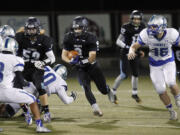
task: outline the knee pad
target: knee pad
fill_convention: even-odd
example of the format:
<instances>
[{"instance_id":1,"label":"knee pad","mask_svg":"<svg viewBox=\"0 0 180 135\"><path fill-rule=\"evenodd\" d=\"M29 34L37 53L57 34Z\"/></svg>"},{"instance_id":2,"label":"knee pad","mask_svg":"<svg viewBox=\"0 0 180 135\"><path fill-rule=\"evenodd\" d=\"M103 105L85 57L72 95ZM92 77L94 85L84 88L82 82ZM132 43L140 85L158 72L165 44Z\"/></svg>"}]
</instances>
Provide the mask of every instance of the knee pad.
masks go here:
<instances>
[{"instance_id":1,"label":"knee pad","mask_svg":"<svg viewBox=\"0 0 180 135\"><path fill-rule=\"evenodd\" d=\"M126 79L127 77L127 75L123 72L121 72L120 77L122 79Z\"/></svg>"},{"instance_id":2,"label":"knee pad","mask_svg":"<svg viewBox=\"0 0 180 135\"><path fill-rule=\"evenodd\" d=\"M177 83L173 81L169 82L168 81L167 85L169 88L175 85Z\"/></svg>"},{"instance_id":3,"label":"knee pad","mask_svg":"<svg viewBox=\"0 0 180 135\"><path fill-rule=\"evenodd\" d=\"M47 93L46 92L44 89L41 88L36 90L39 92L39 96L41 96Z\"/></svg>"},{"instance_id":4,"label":"knee pad","mask_svg":"<svg viewBox=\"0 0 180 135\"><path fill-rule=\"evenodd\" d=\"M165 86L160 86L156 85L155 88L156 92L159 94L163 94L166 90L166 86L164 85Z\"/></svg>"}]
</instances>

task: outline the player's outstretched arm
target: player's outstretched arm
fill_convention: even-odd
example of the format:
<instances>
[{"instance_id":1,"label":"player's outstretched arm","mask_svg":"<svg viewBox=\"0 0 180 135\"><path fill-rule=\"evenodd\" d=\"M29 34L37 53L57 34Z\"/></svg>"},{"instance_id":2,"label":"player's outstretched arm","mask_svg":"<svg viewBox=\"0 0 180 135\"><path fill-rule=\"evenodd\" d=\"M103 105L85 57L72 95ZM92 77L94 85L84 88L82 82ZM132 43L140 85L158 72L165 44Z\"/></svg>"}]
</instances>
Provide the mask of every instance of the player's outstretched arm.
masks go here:
<instances>
[{"instance_id":1,"label":"player's outstretched arm","mask_svg":"<svg viewBox=\"0 0 180 135\"><path fill-rule=\"evenodd\" d=\"M136 56L136 55L135 51L142 46L137 42L135 44L131 45L130 50L129 48L128 58L129 60L133 60Z\"/></svg>"}]
</instances>

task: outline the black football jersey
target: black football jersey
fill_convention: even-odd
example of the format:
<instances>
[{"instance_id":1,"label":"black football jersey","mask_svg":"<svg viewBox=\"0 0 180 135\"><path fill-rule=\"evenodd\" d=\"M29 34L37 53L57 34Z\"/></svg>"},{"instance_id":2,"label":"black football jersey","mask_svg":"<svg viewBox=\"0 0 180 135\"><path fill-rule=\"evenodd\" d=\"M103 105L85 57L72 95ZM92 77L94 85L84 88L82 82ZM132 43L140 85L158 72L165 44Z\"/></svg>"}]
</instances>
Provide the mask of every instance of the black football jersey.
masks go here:
<instances>
[{"instance_id":1,"label":"black football jersey","mask_svg":"<svg viewBox=\"0 0 180 135\"><path fill-rule=\"evenodd\" d=\"M177 65L177 70L180 71L180 48L178 47L172 46L174 47L172 47L174 52L176 65Z\"/></svg>"},{"instance_id":2,"label":"black football jersey","mask_svg":"<svg viewBox=\"0 0 180 135\"><path fill-rule=\"evenodd\" d=\"M16 39L19 45L19 48L17 54L18 56L23 57L26 66L30 66L34 65L34 61L41 60L43 60L47 58L46 54L45 53L51 50L52 50L53 43L51 38L45 35L37 35L37 40L34 42L33 42L26 36L25 36L23 32L21 32L16 34Z\"/></svg>"},{"instance_id":3,"label":"black football jersey","mask_svg":"<svg viewBox=\"0 0 180 135\"><path fill-rule=\"evenodd\" d=\"M141 23L139 27L136 27L129 22L130 23L124 24L121 28L121 34L124 38L124 41L123 41L126 45L130 46L136 42L137 40L137 38L140 32L145 28L145 24L143 23Z\"/></svg>"},{"instance_id":4,"label":"black football jersey","mask_svg":"<svg viewBox=\"0 0 180 135\"><path fill-rule=\"evenodd\" d=\"M69 51L74 50L78 51L79 54L81 59L86 58L89 56L89 52L92 51L98 51L99 49L99 42L96 37L96 36L89 32L85 32L80 36L75 36L75 33L74 32L70 32L66 34L65 35L63 42L63 49L67 50Z\"/></svg>"}]
</instances>

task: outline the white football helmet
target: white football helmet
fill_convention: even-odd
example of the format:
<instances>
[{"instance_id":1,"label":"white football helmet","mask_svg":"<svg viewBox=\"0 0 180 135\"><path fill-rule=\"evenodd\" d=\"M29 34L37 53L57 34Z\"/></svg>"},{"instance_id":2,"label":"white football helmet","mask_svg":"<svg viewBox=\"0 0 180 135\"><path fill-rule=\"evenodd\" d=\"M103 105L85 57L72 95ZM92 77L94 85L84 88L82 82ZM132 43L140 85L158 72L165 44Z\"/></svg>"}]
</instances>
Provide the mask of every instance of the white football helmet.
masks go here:
<instances>
[{"instance_id":1,"label":"white football helmet","mask_svg":"<svg viewBox=\"0 0 180 135\"><path fill-rule=\"evenodd\" d=\"M156 35L160 33L164 32L167 27L167 21L165 17L160 15L153 15L150 19L148 23L148 27L147 31L149 35Z\"/></svg>"},{"instance_id":2,"label":"white football helmet","mask_svg":"<svg viewBox=\"0 0 180 135\"><path fill-rule=\"evenodd\" d=\"M13 53L15 56L18 49L18 44L16 40L12 38L8 37L6 37L6 38L2 40L1 48L0 48L2 52L5 51L7 51Z\"/></svg>"},{"instance_id":3,"label":"white football helmet","mask_svg":"<svg viewBox=\"0 0 180 135\"><path fill-rule=\"evenodd\" d=\"M66 80L67 78L67 69L64 65L60 64L56 64L53 68L53 69L62 79Z\"/></svg>"},{"instance_id":4,"label":"white football helmet","mask_svg":"<svg viewBox=\"0 0 180 135\"><path fill-rule=\"evenodd\" d=\"M15 37L15 31L11 26L7 25L4 25L0 27L0 35L2 38L9 37Z\"/></svg>"}]
</instances>

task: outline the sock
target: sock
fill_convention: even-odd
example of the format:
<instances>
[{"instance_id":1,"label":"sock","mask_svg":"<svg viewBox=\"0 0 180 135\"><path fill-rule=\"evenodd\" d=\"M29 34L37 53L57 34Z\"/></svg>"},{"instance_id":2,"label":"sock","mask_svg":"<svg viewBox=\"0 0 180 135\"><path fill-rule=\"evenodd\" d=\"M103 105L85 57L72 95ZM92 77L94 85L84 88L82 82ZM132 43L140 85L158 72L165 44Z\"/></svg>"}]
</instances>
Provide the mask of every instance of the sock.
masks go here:
<instances>
[{"instance_id":1,"label":"sock","mask_svg":"<svg viewBox=\"0 0 180 135\"><path fill-rule=\"evenodd\" d=\"M21 106L21 107L26 114L28 112L28 108L26 104L22 105Z\"/></svg>"},{"instance_id":2,"label":"sock","mask_svg":"<svg viewBox=\"0 0 180 135\"><path fill-rule=\"evenodd\" d=\"M173 111L173 107L172 104L168 104L170 105L166 105L166 107L168 110L169 111Z\"/></svg>"},{"instance_id":3,"label":"sock","mask_svg":"<svg viewBox=\"0 0 180 135\"><path fill-rule=\"evenodd\" d=\"M175 95L175 98L176 100L180 100L180 95L179 93L176 97Z\"/></svg>"},{"instance_id":4,"label":"sock","mask_svg":"<svg viewBox=\"0 0 180 135\"><path fill-rule=\"evenodd\" d=\"M138 86L138 77L132 76L131 80L132 86L132 95L137 95L138 93L138 88L137 90Z\"/></svg>"},{"instance_id":5,"label":"sock","mask_svg":"<svg viewBox=\"0 0 180 135\"><path fill-rule=\"evenodd\" d=\"M37 120L36 121L36 125L42 127L43 125L42 121L43 120L39 119Z\"/></svg>"},{"instance_id":6,"label":"sock","mask_svg":"<svg viewBox=\"0 0 180 135\"><path fill-rule=\"evenodd\" d=\"M96 104L92 104L92 109L95 110L99 110L99 108L98 104L94 103Z\"/></svg>"},{"instance_id":7,"label":"sock","mask_svg":"<svg viewBox=\"0 0 180 135\"><path fill-rule=\"evenodd\" d=\"M48 105L44 105L46 106L42 106L42 110L46 113L49 112L49 109Z\"/></svg>"}]
</instances>

